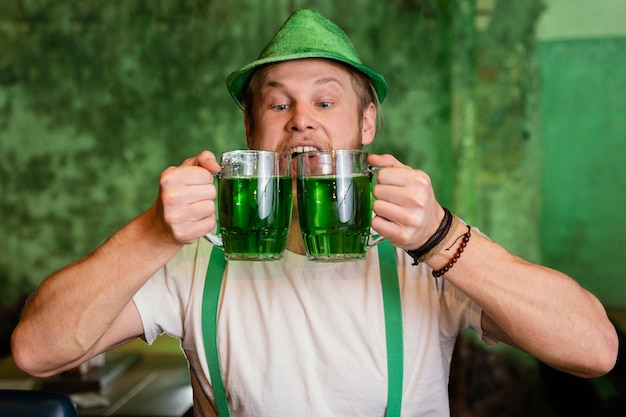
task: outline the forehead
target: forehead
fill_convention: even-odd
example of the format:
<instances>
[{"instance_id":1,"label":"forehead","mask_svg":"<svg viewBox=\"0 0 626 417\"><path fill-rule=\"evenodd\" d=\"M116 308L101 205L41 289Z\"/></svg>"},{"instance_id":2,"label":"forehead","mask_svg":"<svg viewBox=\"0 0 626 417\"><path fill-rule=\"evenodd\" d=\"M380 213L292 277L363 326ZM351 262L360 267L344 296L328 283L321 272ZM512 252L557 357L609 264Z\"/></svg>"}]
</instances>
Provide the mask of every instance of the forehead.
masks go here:
<instances>
[{"instance_id":1,"label":"forehead","mask_svg":"<svg viewBox=\"0 0 626 417\"><path fill-rule=\"evenodd\" d=\"M262 86L275 85L281 85L293 82L302 83L320 83L334 81L342 85L349 85L351 80L351 73L344 65L327 59L311 58L307 59L302 59L286 61L269 65L260 70L258 75Z\"/></svg>"}]
</instances>

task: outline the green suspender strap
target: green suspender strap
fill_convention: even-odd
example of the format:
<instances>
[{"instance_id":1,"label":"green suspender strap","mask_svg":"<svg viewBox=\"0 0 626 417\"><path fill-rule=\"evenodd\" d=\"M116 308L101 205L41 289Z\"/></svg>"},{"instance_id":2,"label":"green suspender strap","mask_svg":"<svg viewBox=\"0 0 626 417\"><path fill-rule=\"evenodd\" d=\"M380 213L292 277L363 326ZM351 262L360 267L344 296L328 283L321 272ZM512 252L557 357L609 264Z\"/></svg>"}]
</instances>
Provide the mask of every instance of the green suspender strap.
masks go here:
<instances>
[{"instance_id":1,"label":"green suspender strap","mask_svg":"<svg viewBox=\"0 0 626 417\"><path fill-rule=\"evenodd\" d=\"M206 275L203 297L202 324L204 345L218 414L219 417L230 417L230 413L219 360L217 340L217 319L221 288L226 262L223 252L214 246L212 250Z\"/></svg>"},{"instance_id":2,"label":"green suspender strap","mask_svg":"<svg viewBox=\"0 0 626 417\"><path fill-rule=\"evenodd\" d=\"M395 254L395 250L389 242L385 240L378 245L385 322L388 376L388 393L386 417L400 417L403 386L403 338L401 302ZM226 262L222 252L213 248L207 270L203 299L202 328L207 361L219 417L229 417L230 413L219 360L217 342L217 319L221 288Z\"/></svg>"},{"instance_id":3,"label":"green suspender strap","mask_svg":"<svg viewBox=\"0 0 626 417\"><path fill-rule=\"evenodd\" d=\"M385 323L387 356L388 382L388 393L386 417L400 417L403 387L404 355L402 316L402 309L396 261L395 248L385 239L378 246L379 259Z\"/></svg>"}]
</instances>

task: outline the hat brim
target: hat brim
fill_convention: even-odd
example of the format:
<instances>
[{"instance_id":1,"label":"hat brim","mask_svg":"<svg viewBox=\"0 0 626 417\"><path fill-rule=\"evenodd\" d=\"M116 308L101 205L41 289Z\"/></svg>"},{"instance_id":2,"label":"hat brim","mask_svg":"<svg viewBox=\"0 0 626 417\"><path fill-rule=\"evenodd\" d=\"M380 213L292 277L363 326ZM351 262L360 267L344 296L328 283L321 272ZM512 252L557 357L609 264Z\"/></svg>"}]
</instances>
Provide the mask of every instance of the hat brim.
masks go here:
<instances>
[{"instance_id":1,"label":"hat brim","mask_svg":"<svg viewBox=\"0 0 626 417\"><path fill-rule=\"evenodd\" d=\"M286 61L310 58L321 58L334 60L348 65L365 74L372 83L377 95L378 101L382 102L386 96L388 91L388 85L384 77L363 64L348 59L341 55L328 52L314 51L309 52L301 52L294 54L277 57L271 57L260 59L249 64L232 73L228 76L226 81L227 87L231 95L238 105L243 109L243 90L248 80L252 75L255 70L264 65Z\"/></svg>"}]
</instances>

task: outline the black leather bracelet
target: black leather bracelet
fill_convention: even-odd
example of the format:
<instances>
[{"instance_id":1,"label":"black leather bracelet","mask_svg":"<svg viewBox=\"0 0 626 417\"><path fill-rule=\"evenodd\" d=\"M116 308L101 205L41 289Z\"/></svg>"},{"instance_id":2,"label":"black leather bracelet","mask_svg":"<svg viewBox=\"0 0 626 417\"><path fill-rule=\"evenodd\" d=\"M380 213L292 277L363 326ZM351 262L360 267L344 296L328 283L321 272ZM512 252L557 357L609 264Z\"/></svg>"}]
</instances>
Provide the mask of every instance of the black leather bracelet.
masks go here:
<instances>
[{"instance_id":1,"label":"black leather bracelet","mask_svg":"<svg viewBox=\"0 0 626 417\"><path fill-rule=\"evenodd\" d=\"M423 245L416 249L412 250L406 250L404 251L414 259L412 265L418 265L422 257L423 257L440 243L445 238L449 231L452 223L453 217L451 213L447 208L443 207L444 211L444 217L439 227L436 231Z\"/></svg>"}]
</instances>

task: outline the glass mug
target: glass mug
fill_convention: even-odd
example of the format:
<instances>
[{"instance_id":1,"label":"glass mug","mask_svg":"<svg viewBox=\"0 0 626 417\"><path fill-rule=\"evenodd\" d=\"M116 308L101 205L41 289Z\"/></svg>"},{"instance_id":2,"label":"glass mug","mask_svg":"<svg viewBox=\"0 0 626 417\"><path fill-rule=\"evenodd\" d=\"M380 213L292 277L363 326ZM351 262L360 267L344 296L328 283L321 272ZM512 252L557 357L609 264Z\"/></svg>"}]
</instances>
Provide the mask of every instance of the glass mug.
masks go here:
<instances>
[{"instance_id":1,"label":"glass mug","mask_svg":"<svg viewBox=\"0 0 626 417\"><path fill-rule=\"evenodd\" d=\"M226 259L231 260L271 260L282 259L292 214L292 168L291 155L287 153L253 150L237 150L221 154L221 172L217 175L218 189L217 205L218 223L218 234L210 233L205 236L213 243L224 250Z\"/></svg>"},{"instance_id":2,"label":"glass mug","mask_svg":"<svg viewBox=\"0 0 626 417\"><path fill-rule=\"evenodd\" d=\"M367 152L360 150L333 150L307 152L297 155L297 201L299 222L306 249L308 259L318 261L343 261L364 259L367 250L381 241L382 237L373 235L370 228L373 202L372 189L372 170L367 161Z\"/></svg>"}]
</instances>

